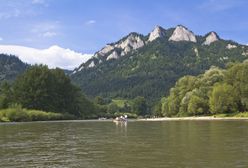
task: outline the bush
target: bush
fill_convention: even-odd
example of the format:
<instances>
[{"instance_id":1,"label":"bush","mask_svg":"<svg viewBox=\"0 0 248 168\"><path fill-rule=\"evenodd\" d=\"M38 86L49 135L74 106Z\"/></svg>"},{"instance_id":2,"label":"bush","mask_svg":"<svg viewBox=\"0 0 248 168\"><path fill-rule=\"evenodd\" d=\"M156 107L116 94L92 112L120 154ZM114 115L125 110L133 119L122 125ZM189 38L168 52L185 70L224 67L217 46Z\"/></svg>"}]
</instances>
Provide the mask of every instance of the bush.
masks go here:
<instances>
[{"instance_id":1,"label":"bush","mask_svg":"<svg viewBox=\"0 0 248 168\"><path fill-rule=\"evenodd\" d=\"M41 121L56 120L71 119L75 118L73 116L68 114L66 115L61 114L59 113L47 112L36 110L29 110L21 108L21 106L15 106L17 107L12 107L8 109L0 110L0 122L17 122L36 121Z\"/></svg>"},{"instance_id":2,"label":"bush","mask_svg":"<svg viewBox=\"0 0 248 168\"><path fill-rule=\"evenodd\" d=\"M235 117L248 117L248 112L241 112L243 113L239 113L234 116Z\"/></svg>"}]
</instances>

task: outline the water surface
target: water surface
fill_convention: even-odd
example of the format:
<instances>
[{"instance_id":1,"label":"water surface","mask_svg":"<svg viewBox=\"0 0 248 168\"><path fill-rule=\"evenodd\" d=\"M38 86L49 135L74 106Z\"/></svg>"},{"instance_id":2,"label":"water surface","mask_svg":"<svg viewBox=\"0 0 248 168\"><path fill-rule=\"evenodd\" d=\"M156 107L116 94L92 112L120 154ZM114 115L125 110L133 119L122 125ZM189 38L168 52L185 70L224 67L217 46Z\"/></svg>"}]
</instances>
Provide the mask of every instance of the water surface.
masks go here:
<instances>
[{"instance_id":1,"label":"water surface","mask_svg":"<svg viewBox=\"0 0 248 168\"><path fill-rule=\"evenodd\" d=\"M248 121L167 121L145 122L147 121L129 122L126 124L120 123L92 121L68 121L66 122L45 122L23 123L0 124L0 167L8 168L9 167L72 167L95 168L158 168L175 167L202 168L206 167L219 168L248 167Z\"/></svg>"}]
</instances>

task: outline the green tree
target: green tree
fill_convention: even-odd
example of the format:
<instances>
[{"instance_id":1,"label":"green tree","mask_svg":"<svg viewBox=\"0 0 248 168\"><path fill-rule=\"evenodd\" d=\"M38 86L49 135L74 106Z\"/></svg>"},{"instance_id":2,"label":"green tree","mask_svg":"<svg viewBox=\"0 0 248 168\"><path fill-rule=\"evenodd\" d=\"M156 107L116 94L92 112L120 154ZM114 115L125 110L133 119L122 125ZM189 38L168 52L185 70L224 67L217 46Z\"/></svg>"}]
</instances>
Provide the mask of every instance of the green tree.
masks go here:
<instances>
[{"instance_id":1,"label":"green tree","mask_svg":"<svg viewBox=\"0 0 248 168\"><path fill-rule=\"evenodd\" d=\"M202 115L208 113L208 101L207 101L203 98L196 95L192 95L190 98L188 106L188 114L191 115Z\"/></svg>"},{"instance_id":2,"label":"green tree","mask_svg":"<svg viewBox=\"0 0 248 168\"><path fill-rule=\"evenodd\" d=\"M71 84L69 77L64 74L63 70L57 69L50 69L46 66L40 65L36 65L31 67L22 75L14 82L13 90L14 96L14 102L22 105L24 108L33 109L63 113L68 113L80 117L84 116L88 109L91 109L93 105L83 96L79 88Z\"/></svg>"},{"instance_id":3,"label":"green tree","mask_svg":"<svg viewBox=\"0 0 248 168\"><path fill-rule=\"evenodd\" d=\"M163 113L167 116L172 116L176 115L180 112L182 115L186 115L184 114L187 113L187 107L188 97L187 93L193 90L197 85L198 80L196 77L190 76L185 76L178 80L175 87L170 90L170 95L162 105L162 109ZM182 105L184 106L179 106Z\"/></svg>"},{"instance_id":4,"label":"green tree","mask_svg":"<svg viewBox=\"0 0 248 168\"><path fill-rule=\"evenodd\" d=\"M147 108L147 104L145 98L143 97L137 96L139 97L136 97L133 101L132 111L138 115L143 116L149 114L146 112L148 112Z\"/></svg>"},{"instance_id":5,"label":"green tree","mask_svg":"<svg viewBox=\"0 0 248 168\"><path fill-rule=\"evenodd\" d=\"M7 108L10 106L13 98L12 97L12 91L11 86L8 82L4 82L1 84L0 93L0 109Z\"/></svg>"},{"instance_id":6,"label":"green tree","mask_svg":"<svg viewBox=\"0 0 248 168\"><path fill-rule=\"evenodd\" d=\"M49 111L55 111L52 108L54 100L54 89L55 85L53 84L54 82L52 75L49 70L47 66L38 65L30 68L22 75L18 77L14 84L14 94L15 100L16 102L22 104L24 108L25 107L31 109L35 109Z\"/></svg>"},{"instance_id":7,"label":"green tree","mask_svg":"<svg viewBox=\"0 0 248 168\"><path fill-rule=\"evenodd\" d=\"M240 100L239 101L239 109L240 111L244 111L248 110L248 84L247 86L248 80L248 76L247 78L248 70L248 62L246 62L239 64L235 64L228 69L225 75L225 82L233 86L234 88L233 92L234 92L239 95Z\"/></svg>"},{"instance_id":8,"label":"green tree","mask_svg":"<svg viewBox=\"0 0 248 168\"><path fill-rule=\"evenodd\" d=\"M119 107L114 103L112 103L108 105L107 109L107 113L112 114L117 113L115 112L119 112Z\"/></svg>"},{"instance_id":9,"label":"green tree","mask_svg":"<svg viewBox=\"0 0 248 168\"><path fill-rule=\"evenodd\" d=\"M160 100L159 102L154 105L152 109L152 114L153 116L162 117L163 116L162 109L162 104Z\"/></svg>"},{"instance_id":10,"label":"green tree","mask_svg":"<svg viewBox=\"0 0 248 168\"><path fill-rule=\"evenodd\" d=\"M212 94L211 92L209 102L210 106L210 110L213 114L220 113L228 113L237 112L238 110L238 105L237 103L238 99L237 95L234 91L234 87L228 84L224 83L222 84L216 84L213 89Z\"/></svg>"},{"instance_id":11,"label":"green tree","mask_svg":"<svg viewBox=\"0 0 248 168\"><path fill-rule=\"evenodd\" d=\"M100 96L96 96L94 100L95 103L99 105L104 105L105 103L104 99Z\"/></svg>"}]
</instances>

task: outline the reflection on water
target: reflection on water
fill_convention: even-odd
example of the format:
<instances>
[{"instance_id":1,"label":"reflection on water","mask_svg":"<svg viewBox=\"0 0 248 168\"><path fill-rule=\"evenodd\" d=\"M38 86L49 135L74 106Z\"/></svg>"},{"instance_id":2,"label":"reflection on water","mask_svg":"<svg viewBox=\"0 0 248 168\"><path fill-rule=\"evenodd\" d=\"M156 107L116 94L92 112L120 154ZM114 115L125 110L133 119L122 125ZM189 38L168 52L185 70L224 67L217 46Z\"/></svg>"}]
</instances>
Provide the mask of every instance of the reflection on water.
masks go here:
<instances>
[{"instance_id":1,"label":"reflection on water","mask_svg":"<svg viewBox=\"0 0 248 168\"><path fill-rule=\"evenodd\" d=\"M121 121L113 121L116 125L116 126L121 128L125 128L126 131L127 125L128 122L124 121L125 122Z\"/></svg>"},{"instance_id":2,"label":"reflection on water","mask_svg":"<svg viewBox=\"0 0 248 168\"><path fill-rule=\"evenodd\" d=\"M101 121L90 122L84 121L66 122L44 122L28 123L6 124L0 124L0 167L23 167L27 168L36 167L73 167L96 168L120 168L147 167L151 168L168 167L211 167L215 168L240 167L247 167L248 163L248 145L247 141L248 137L248 121L176 121L154 122L123 122Z\"/></svg>"},{"instance_id":3,"label":"reflection on water","mask_svg":"<svg viewBox=\"0 0 248 168\"><path fill-rule=\"evenodd\" d=\"M116 132L121 133L122 134L123 132L126 138L127 132L127 126L128 122L124 121L125 122L121 121L114 121L114 122L116 126Z\"/></svg>"}]
</instances>

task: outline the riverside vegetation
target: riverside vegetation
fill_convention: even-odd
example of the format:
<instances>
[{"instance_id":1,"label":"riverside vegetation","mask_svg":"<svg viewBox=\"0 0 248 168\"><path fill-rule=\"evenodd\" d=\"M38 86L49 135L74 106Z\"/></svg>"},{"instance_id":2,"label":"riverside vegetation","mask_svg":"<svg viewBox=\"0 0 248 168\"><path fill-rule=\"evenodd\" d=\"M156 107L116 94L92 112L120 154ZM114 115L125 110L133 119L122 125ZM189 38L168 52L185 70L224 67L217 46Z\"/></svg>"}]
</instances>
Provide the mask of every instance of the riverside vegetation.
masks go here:
<instances>
[{"instance_id":1,"label":"riverside vegetation","mask_svg":"<svg viewBox=\"0 0 248 168\"><path fill-rule=\"evenodd\" d=\"M184 76L177 81L174 87L170 89L170 93L168 97L164 97L151 108L148 104L144 97L138 97L129 100L119 99L108 99L98 96L92 101L86 98L81 91L81 90L72 84L68 76L67 77L61 69L50 69L46 66L40 65L31 66L25 73L21 75L11 84L6 82L2 83L0 93L0 121L4 122L9 121L28 121L51 120L74 119L89 119L101 117L105 117L109 118L126 114L130 118L136 118L139 116L163 116L170 117L199 116L214 115L220 117L248 117L248 89L247 85L248 79L246 75L248 72L248 61L241 63L229 63L226 69L222 69L217 67L212 67L203 74L196 76Z\"/></svg>"},{"instance_id":2,"label":"riverside vegetation","mask_svg":"<svg viewBox=\"0 0 248 168\"><path fill-rule=\"evenodd\" d=\"M23 121L39 121L56 120L68 119L71 117L72 119L72 116L67 116L59 113L47 112L42 111L38 110L28 110L23 108L19 105L15 105L17 106L13 106L7 109L4 109L0 110L0 122L5 122L16 121L14 122Z\"/></svg>"},{"instance_id":3,"label":"riverside vegetation","mask_svg":"<svg viewBox=\"0 0 248 168\"><path fill-rule=\"evenodd\" d=\"M248 79L247 75L248 71L248 62L246 61L242 63L230 63L226 69L222 69L214 67L202 74L198 76L186 76L179 79L174 87L170 91L169 96L161 99L159 108L158 112L162 112L157 115L166 116L183 116L216 115L220 117L230 116L243 117L247 117L248 105Z\"/></svg>"},{"instance_id":4,"label":"riverside vegetation","mask_svg":"<svg viewBox=\"0 0 248 168\"><path fill-rule=\"evenodd\" d=\"M0 116L2 121L17 121L48 120L61 119L82 118L91 117L86 113L90 111L93 115L96 110L94 104L84 97L79 88L71 84L70 79L66 76L62 70L58 69L50 69L46 66L40 65L36 65L30 67L11 84L6 82L2 83L0 95L0 109L1 107ZM52 113L45 113L47 112L54 112Z\"/></svg>"},{"instance_id":5,"label":"riverside vegetation","mask_svg":"<svg viewBox=\"0 0 248 168\"><path fill-rule=\"evenodd\" d=\"M30 67L12 83L4 82L1 84L0 93L0 121L27 121L50 120L73 119L89 119L101 117L114 117L120 115L126 114L131 118L135 118L139 115L144 115L147 111L147 107L145 99L141 97L138 97L132 101L118 100L108 100L97 96L94 101L91 101L85 97L79 88L72 84L70 78L66 76L63 70L57 69L48 69L48 67L43 65L30 66Z\"/></svg>"}]
</instances>

